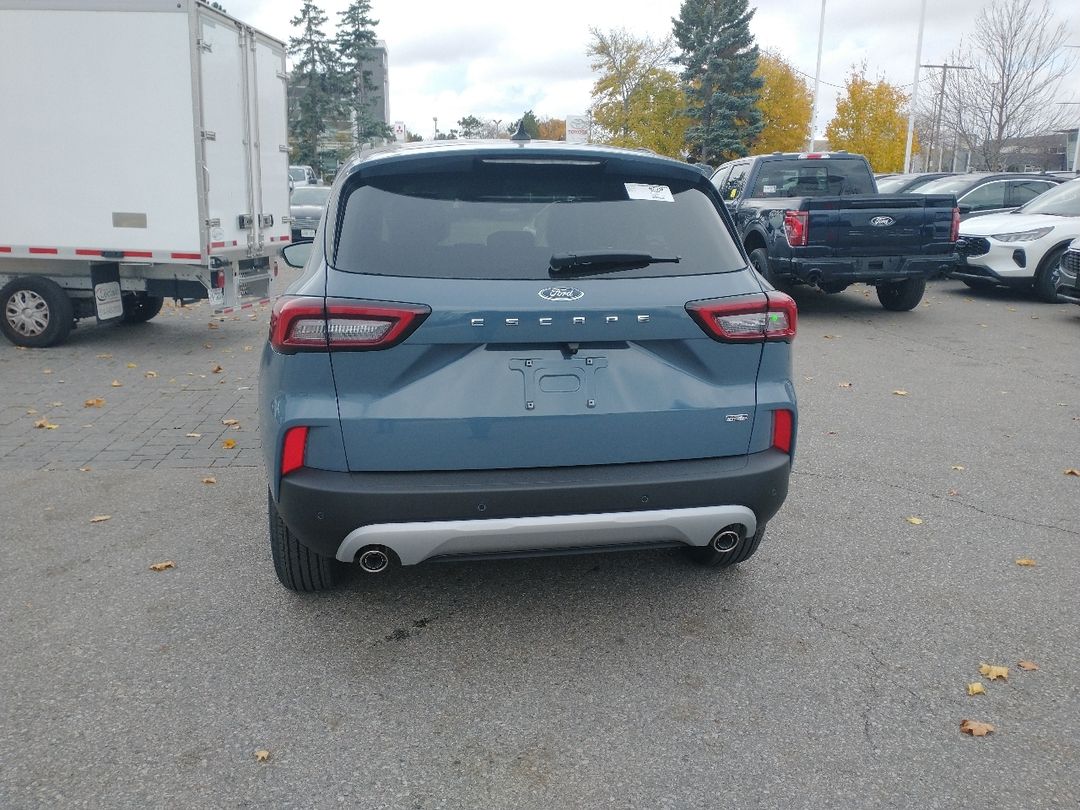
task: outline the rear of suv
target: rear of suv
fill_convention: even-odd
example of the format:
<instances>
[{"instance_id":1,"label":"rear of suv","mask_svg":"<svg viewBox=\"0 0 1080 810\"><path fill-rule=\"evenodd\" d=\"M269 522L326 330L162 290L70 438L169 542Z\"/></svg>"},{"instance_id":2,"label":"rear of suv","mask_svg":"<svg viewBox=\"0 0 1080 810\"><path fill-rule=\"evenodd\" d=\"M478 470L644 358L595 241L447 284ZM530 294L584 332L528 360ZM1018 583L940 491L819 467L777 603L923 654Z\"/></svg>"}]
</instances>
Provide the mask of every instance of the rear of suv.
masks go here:
<instances>
[{"instance_id":1,"label":"rear of suv","mask_svg":"<svg viewBox=\"0 0 1080 810\"><path fill-rule=\"evenodd\" d=\"M284 258L305 272L275 304L260 373L261 429L269 483L270 540L276 572L286 588L308 592L332 586L348 562L370 573L433 560L681 546L702 565L729 566L752 555L786 496L798 421L790 355L796 324L795 304L749 268L718 193L695 167L645 153L581 145L501 141L406 146L368 153L342 168L314 242L289 245Z\"/></svg>"}]
</instances>

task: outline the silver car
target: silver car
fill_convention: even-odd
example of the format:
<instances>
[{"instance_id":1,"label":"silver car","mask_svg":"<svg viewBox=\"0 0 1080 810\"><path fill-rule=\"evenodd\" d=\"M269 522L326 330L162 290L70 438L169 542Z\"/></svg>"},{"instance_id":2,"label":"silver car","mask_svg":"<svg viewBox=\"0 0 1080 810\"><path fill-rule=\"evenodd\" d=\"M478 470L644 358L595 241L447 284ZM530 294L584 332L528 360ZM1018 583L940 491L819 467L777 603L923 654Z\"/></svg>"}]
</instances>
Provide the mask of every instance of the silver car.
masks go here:
<instances>
[{"instance_id":1,"label":"silver car","mask_svg":"<svg viewBox=\"0 0 1080 810\"><path fill-rule=\"evenodd\" d=\"M330 186L300 186L293 190L290 197L290 209L292 236L293 241L313 238L321 220L330 191Z\"/></svg>"}]
</instances>

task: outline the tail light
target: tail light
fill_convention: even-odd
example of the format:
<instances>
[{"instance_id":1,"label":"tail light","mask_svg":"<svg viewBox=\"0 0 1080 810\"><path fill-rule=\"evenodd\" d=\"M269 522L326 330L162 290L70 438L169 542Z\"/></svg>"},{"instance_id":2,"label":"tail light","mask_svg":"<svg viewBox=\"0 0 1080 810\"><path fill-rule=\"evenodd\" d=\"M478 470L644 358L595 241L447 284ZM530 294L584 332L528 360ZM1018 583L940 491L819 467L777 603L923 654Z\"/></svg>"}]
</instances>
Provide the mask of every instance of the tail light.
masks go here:
<instances>
[{"instance_id":1,"label":"tail light","mask_svg":"<svg viewBox=\"0 0 1080 810\"><path fill-rule=\"evenodd\" d=\"M277 301L271 314L269 340L276 352L289 354L301 351L370 350L385 349L400 343L416 330L431 311L427 306L403 304L387 304L338 299L298 298L282 298Z\"/></svg>"},{"instance_id":2,"label":"tail light","mask_svg":"<svg viewBox=\"0 0 1080 810\"><path fill-rule=\"evenodd\" d=\"M303 467L308 433L309 428L305 426L291 427L286 432L283 444L283 450L281 460L281 475L284 476L297 469Z\"/></svg>"},{"instance_id":3,"label":"tail light","mask_svg":"<svg viewBox=\"0 0 1080 810\"><path fill-rule=\"evenodd\" d=\"M952 210L952 214L950 236L950 242L956 242L959 237L960 219L960 211L958 207L954 207Z\"/></svg>"},{"instance_id":4,"label":"tail light","mask_svg":"<svg viewBox=\"0 0 1080 810\"><path fill-rule=\"evenodd\" d=\"M734 298L691 302L686 304L687 311L710 336L717 340L725 342L736 342L791 341L796 334L797 324L797 307L792 297L777 291L769 291L759 295L739 296Z\"/></svg>"},{"instance_id":5,"label":"tail light","mask_svg":"<svg viewBox=\"0 0 1080 810\"><path fill-rule=\"evenodd\" d=\"M806 246L808 242L808 211L786 210L784 214L784 230L786 239L790 247Z\"/></svg>"},{"instance_id":6,"label":"tail light","mask_svg":"<svg viewBox=\"0 0 1080 810\"><path fill-rule=\"evenodd\" d=\"M791 410L783 409L773 410L772 447L790 455L793 440L794 426L794 416Z\"/></svg>"}]
</instances>

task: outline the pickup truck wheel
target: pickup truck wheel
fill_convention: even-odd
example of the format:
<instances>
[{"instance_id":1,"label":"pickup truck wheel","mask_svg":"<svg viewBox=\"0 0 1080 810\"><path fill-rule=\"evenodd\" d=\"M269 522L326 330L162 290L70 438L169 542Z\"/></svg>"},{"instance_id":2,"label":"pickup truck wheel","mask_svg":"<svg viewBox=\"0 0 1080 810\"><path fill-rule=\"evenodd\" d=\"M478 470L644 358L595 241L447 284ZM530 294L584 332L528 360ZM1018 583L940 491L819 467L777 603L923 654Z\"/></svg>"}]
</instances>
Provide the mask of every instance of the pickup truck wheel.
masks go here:
<instances>
[{"instance_id":1,"label":"pickup truck wheel","mask_svg":"<svg viewBox=\"0 0 1080 810\"><path fill-rule=\"evenodd\" d=\"M302 544L291 533L280 516L272 496L268 491L269 535L273 562L276 573L282 585L291 590L301 592L318 592L336 586L343 565L339 561L315 553Z\"/></svg>"},{"instance_id":2,"label":"pickup truck wheel","mask_svg":"<svg viewBox=\"0 0 1080 810\"><path fill-rule=\"evenodd\" d=\"M758 248L751 251L749 254L750 263L758 273L762 276L776 289L782 289L781 282L774 272L770 270L768 258L768 251L764 248Z\"/></svg>"},{"instance_id":3,"label":"pickup truck wheel","mask_svg":"<svg viewBox=\"0 0 1080 810\"><path fill-rule=\"evenodd\" d=\"M14 345L34 348L47 347L60 343L69 335L74 323L74 311L71 299L60 286L48 278L27 276L14 279L0 290L0 330Z\"/></svg>"},{"instance_id":4,"label":"pickup truck wheel","mask_svg":"<svg viewBox=\"0 0 1080 810\"><path fill-rule=\"evenodd\" d=\"M877 295L883 308L892 311L908 311L916 307L924 295L926 283L925 277L915 277L896 282L881 284L877 285Z\"/></svg>"},{"instance_id":5,"label":"pickup truck wheel","mask_svg":"<svg viewBox=\"0 0 1080 810\"><path fill-rule=\"evenodd\" d=\"M700 565L707 567L726 568L743 562L750 558L756 551L765 533L766 524L762 523L758 525L757 531L752 537L740 539L739 543L730 551L722 553L715 550L711 545L702 547L687 547L683 550L689 558Z\"/></svg>"},{"instance_id":6,"label":"pickup truck wheel","mask_svg":"<svg viewBox=\"0 0 1080 810\"><path fill-rule=\"evenodd\" d=\"M128 295L123 297L123 311L122 322L129 324L135 324L147 322L161 312L164 300L162 297L146 295Z\"/></svg>"},{"instance_id":7,"label":"pickup truck wheel","mask_svg":"<svg viewBox=\"0 0 1080 810\"><path fill-rule=\"evenodd\" d=\"M1037 298L1041 301L1049 303L1059 303L1056 292L1056 285L1060 272L1060 264L1066 250L1066 246L1061 246L1045 256L1034 278L1033 287Z\"/></svg>"},{"instance_id":8,"label":"pickup truck wheel","mask_svg":"<svg viewBox=\"0 0 1080 810\"><path fill-rule=\"evenodd\" d=\"M847 289L849 284L842 282L832 282L830 283L823 283L818 285L820 290L827 294L837 294Z\"/></svg>"}]
</instances>

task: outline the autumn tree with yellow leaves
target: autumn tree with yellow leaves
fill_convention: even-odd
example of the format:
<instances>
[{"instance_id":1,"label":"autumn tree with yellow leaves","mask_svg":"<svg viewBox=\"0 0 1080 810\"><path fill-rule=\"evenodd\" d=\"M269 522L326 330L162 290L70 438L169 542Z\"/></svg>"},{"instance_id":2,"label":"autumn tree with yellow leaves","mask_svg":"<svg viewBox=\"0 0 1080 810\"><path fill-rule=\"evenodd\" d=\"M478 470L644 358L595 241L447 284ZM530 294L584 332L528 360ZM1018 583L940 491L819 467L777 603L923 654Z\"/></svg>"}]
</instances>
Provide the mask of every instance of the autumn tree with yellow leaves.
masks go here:
<instances>
[{"instance_id":1,"label":"autumn tree with yellow leaves","mask_svg":"<svg viewBox=\"0 0 1080 810\"><path fill-rule=\"evenodd\" d=\"M781 55L762 51L758 57L758 66L754 74L763 81L757 106L762 114L763 128L753 145L752 151L757 154L775 152L795 152L803 149L808 137L812 112L812 93L807 83Z\"/></svg>"},{"instance_id":2,"label":"autumn tree with yellow leaves","mask_svg":"<svg viewBox=\"0 0 1080 810\"><path fill-rule=\"evenodd\" d=\"M826 135L831 149L849 151L864 155L875 172L903 171L907 126L907 112L908 96L897 87L881 79L874 82L865 77L866 64L854 68L845 83L846 95L838 100L835 116L826 127ZM918 152L917 140L913 145L913 152Z\"/></svg>"}]
</instances>

